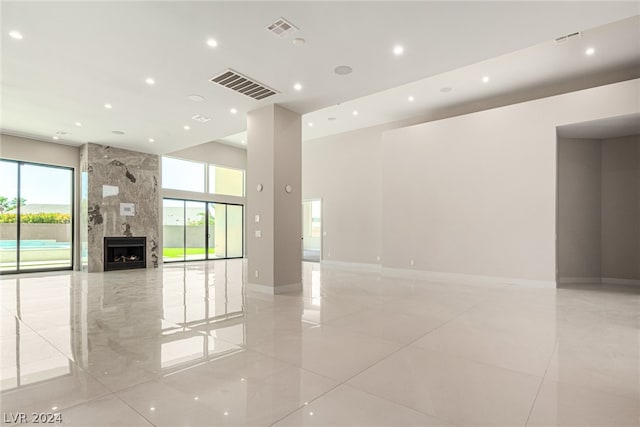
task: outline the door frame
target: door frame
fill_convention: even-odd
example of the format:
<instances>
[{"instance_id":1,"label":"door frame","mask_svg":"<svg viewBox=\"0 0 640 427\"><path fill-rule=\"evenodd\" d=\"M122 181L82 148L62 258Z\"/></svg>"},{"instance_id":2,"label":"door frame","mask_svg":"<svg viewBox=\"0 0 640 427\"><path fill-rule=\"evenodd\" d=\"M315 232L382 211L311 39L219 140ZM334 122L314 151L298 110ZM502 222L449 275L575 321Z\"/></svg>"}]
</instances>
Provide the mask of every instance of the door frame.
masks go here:
<instances>
[{"instance_id":1,"label":"door frame","mask_svg":"<svg viewBox=\"0 0 640 427\"><path fill-rule=\"evenodd\" d=\"M304 215L304 204L309 203L315 201L319 201L320 203L321 222L320 225L320 255L319 262L321 263L324 258L323 254L324 248L324 203L322 197L314 197L310 198L303 198L302 201L303 217ZM303 256L303 262L304 260L304 240L302 242L302 248L301 248ZM304 239L304 223L303 222L302 227L303 227L302 232L303 239Z\"/></svg>"}]
</instances>

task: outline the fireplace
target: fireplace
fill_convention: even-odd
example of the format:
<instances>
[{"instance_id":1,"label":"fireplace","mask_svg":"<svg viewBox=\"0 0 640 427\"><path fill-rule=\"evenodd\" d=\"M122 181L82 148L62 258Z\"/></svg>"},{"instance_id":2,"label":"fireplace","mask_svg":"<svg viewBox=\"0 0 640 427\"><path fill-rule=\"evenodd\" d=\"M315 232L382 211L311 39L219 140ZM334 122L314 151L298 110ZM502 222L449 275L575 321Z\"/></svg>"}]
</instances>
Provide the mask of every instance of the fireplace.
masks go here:
<instances>
[{"instance_id":1,"label":"fireplace","mask_svg":"<svg viewBox=\"0 0 640 427\"><path fill-rule=\"evenodd\" d=\"M146 268L146 237L104 237L104 271L141 268Z\"/></svg>"}]
</instances>

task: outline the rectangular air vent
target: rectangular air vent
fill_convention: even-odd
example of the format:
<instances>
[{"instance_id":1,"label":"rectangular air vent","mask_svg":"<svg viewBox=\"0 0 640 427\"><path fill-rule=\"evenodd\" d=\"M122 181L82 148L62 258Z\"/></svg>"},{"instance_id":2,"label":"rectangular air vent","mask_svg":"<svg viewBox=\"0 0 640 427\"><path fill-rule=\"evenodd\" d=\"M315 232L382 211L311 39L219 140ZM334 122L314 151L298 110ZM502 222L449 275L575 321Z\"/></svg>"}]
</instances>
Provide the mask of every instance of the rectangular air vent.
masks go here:
<instances>
[{"instance_id":1,"label":"rectangular air vent","mask_svg":"<svg viewBox=\"0 0 640 427\"><path fill-rule=\"evenodd\" d=\"M280 38L284 38L297 31L299 29L290 22L285 19L281 17L275 22L267 26L266 29L275 35Z\"/></svg>"},{"instance_id":2,"label":"rectangular air vent","mask_svg":"<svg viewBox=\"0 0 640 427\"><path fill-rule=\"evenodd\" d=\"M217 76L209 80L212 82L218 84L255 99L260 100L279 93L277 91L266 86L256 81L233 70L229 69L228 70Z\"/></svg>"},{"instance_id":3,"label":"rectangular air vent","mask_svg":"<svg viewBox=\"0 0 640 427\"><path fill-rule=\"evenodd\" d=\"M570 40L581 37L581 32L577 32L562 36L555 39L556 43L563 43Z\"/></svg>"}]
</instances>

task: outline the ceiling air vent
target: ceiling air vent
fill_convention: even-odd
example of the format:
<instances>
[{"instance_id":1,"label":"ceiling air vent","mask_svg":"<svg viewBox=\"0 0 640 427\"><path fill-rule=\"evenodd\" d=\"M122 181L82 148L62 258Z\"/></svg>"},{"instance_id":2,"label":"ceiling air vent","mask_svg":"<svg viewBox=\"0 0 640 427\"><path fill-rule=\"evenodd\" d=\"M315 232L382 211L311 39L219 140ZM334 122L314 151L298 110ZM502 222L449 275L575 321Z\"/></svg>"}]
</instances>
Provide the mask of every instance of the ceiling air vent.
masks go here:
<instances>
[{"instance_id":1,"label":"ceiling air vent","mask_svg":"<svg viewBox=\"0 0 640 427\"><path fill-rule=\"evenodd\" d=\"M281 17L275 22L267 26L266 29L275 35L279 38L284 38L297 31L299 29L290 22L285 19Z\"/></svg>"},{"instance_id":2,"label":"ceiling air vent","mask_svg":"<svg viewBox=\"0 0 640 427\"><path fill-rule=\"evenodd\" d=\"M217 76L209 80L212 82L218 84L255 99L260 100L279 93L277 91L266 86L256 81L233 70L229 69L228 70Z\"/></svg>"},{"instance_id":3,"label":"ceiling air vent","mask_svg":"<svg viewBox=\"0 0 640 427\"><path fill-rule=\"evenodd\" d=\"M576 38L580 38L581 36L581 32L576 32L567 35L556 38L555 41L557 43L563 43Z\"/></svg>"}]
</instances>

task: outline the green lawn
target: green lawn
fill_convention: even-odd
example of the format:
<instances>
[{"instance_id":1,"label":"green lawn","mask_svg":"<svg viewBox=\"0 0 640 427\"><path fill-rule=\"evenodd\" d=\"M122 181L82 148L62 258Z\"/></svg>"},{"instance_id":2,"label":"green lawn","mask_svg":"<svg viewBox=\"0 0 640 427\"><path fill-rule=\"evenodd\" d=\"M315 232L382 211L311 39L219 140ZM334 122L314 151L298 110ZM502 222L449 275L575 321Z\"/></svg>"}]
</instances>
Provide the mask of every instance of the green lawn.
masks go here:
<instances>
[{"instance_id":1,"label":"green lawn","mask_svg":"<svg viewBox=\"0 0 640 427\"><path fill-rule=\"evenodd\" d=\"M163 248L163 256L166 257L176 258L183 257L185 253L184 248ZM205 255L205 248L186 248L186 255ZM215 248L209 248L209 254L215 254Z\"/></svg>"}]
</instances>

